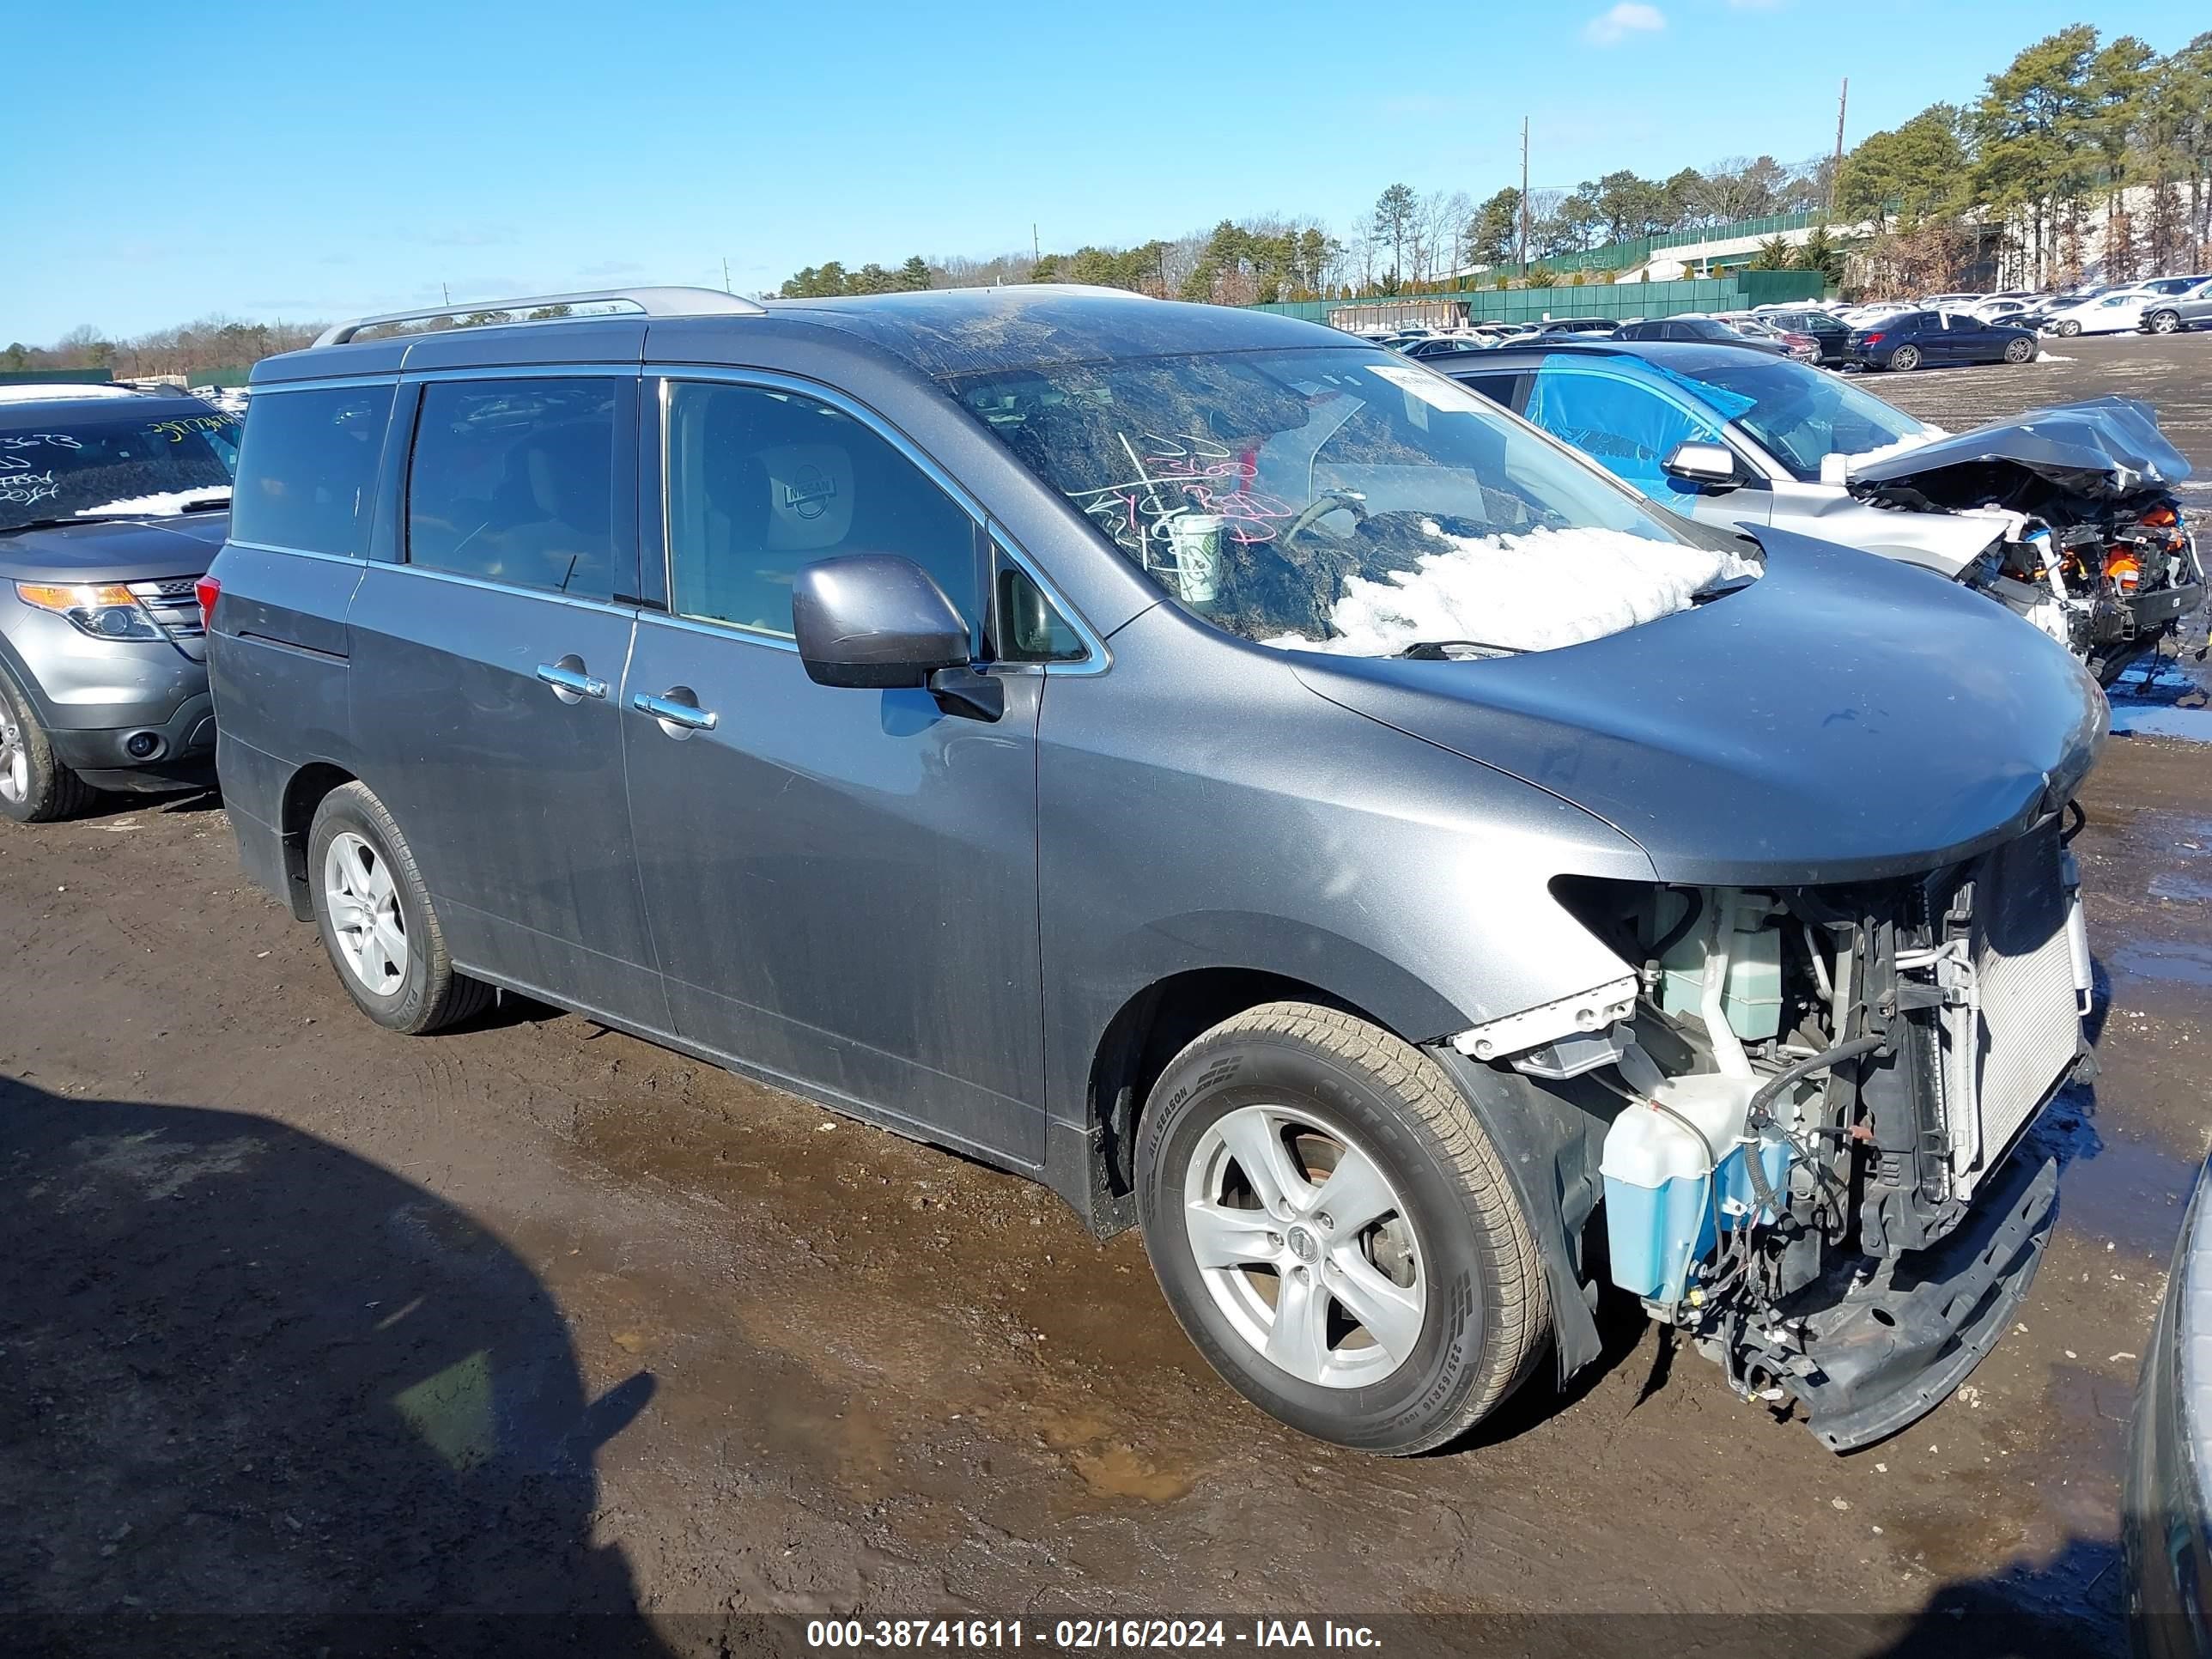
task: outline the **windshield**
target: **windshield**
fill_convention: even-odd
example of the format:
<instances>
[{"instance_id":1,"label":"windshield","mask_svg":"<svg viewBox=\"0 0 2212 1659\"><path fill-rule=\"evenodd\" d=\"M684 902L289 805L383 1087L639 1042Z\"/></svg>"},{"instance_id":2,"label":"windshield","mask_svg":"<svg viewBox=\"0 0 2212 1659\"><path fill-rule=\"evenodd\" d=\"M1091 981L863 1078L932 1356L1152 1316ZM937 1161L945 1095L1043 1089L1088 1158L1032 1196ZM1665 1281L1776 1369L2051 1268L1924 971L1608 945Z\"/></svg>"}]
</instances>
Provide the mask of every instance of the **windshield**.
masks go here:
<instances>
[{"instance_id":1,"label":"windshield","mask_svg":"<svg viewBox=\"0 0 2212 1659\"><path fill-rule=\"evenodd\" d=\"M1586 462L1479 395L1418 366L1358 346L1040 367L960 377L946 386L1030 468L1071 501L1171 599L1231 633L1265 643L1382 654L1441 641L1510 650L1543 648L1599 636L1688 605L1715 581L1754 573L1743 543L1659 511Z\"/></svg>"},{"instance_id":2,"label":"windshield","mask_svg":"<svg viewBox=\"0 0 2212 1659\"><path fill-rule=\"evenodd\" d=\"M42 521L108 514L173 514L201 504L227 501L234 474L240 422L214 410L182 413L172 404L164 408L24 415L0 427L0 532Z\"/></svg>"},{"instance_id":3,"label":"windshield","mask_svg":"<svg viewBox=\"0 0 2212 1659\"><path fill-rule=\"evenodd\" d=\"M1823 458L1832 453L1858 455L1936 434L1916 419L1839 377L1787 359L1746 355L1742 359L1674 374L1706 390L1706 399L1728 416L1802 483L1819 480Z\"/></svg>"}]
</instances>

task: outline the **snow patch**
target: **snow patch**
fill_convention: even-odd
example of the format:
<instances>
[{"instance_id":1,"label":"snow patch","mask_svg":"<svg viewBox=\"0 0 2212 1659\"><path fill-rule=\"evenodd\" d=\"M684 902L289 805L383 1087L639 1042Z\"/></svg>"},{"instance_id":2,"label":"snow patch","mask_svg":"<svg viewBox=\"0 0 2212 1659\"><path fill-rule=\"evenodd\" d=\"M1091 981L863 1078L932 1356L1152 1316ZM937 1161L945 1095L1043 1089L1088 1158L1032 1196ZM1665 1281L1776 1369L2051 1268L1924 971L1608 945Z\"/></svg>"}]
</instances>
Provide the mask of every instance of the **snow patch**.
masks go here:
<instances>
[{"instance_id":1,"label":"snow patch","mask_svg":"<svg viewBox=\"0 0 2212 1659\"><path fill-rule=\"evenodd\" d=\"M0 404L99 398L132 398L140 395L133 387L109 384L70 383L45 383L0 385Z\"/></svg>"},{"instance_id":2,"label":"snow patch","mask_svg":"<svg viewBox=\"0 0 2212 1659\"><path fill-rule=\"evenodd\" d=\"M77 509L76 517L132 516L142 517L178 516L197 504L228 501L233 493L229 486L202 486L173 492L157 493L120 500L94 507Z\"/></svg>"},{"instance_id":3,"label":"snow patch","mask_svg":"<svg viewBox=\"0 0 2212 1659\"><path fill-rule=\"evenodd\" d=\"M1735 553L1650 539L1609 529L1538 530L1523 535L1473 538L1447 535L1431 522L1423 527L1441 544L1437 551L1419 555L1415 571L1391 573L1385 581L1352 576L1328 616L1333 637L1317 642L1293 634L1261 641L1270 647L1364 656L1389 656L1419 641L1472 640L1515 651L1547 650L1601 638L1688 608L1693 594L1721 580L1760 574L1759 565Z\"/></svg>"},{"instance_id":4,"label":"snow patch","mask_svg":"<svg viewBox=\"0 0 2212 1659\"><path fill-rule=\"evenodd\" d=\"M2069 363L2075 362L2074 358L2039 349L2034 360L2039 362L2061 363Z\"/></svg>"},{"instance_id":5,"label":"snow patch","mask_svg":"<svg viewBox=\"0 0 2212 1659\"><path fill-rule=\"evenodd\" d=\"M1821 480L1824 483L1841 483L1859 467L1954 436L1948 430L1932 424L1924 424L1920 430L1883 446L1859 452L1832 452L1822 457Z\"/></svg>"}]
</instances>

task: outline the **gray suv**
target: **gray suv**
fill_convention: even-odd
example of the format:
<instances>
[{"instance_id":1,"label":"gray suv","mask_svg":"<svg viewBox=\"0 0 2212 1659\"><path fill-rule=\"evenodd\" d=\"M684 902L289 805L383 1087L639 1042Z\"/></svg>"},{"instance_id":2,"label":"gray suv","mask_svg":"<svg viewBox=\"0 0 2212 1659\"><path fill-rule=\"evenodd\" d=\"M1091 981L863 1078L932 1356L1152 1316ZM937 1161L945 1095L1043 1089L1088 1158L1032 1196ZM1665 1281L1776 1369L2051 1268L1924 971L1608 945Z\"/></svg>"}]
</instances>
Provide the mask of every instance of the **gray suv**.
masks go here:
<instances>
[{"instance_id":1,"label":"gray suv","mask_svg":"<svg viewBox=\"0 0 2212 1659\"><path fill-rule=\"evenodd\" d=\"M62 818L88 805L99 790L160 791L212 782L215 740L196 585L224 537L240 423L197 399L112 387L0 387L0 815L24 823Z\"/></svg>"},{"instance_id":2,"label":"gray suv","mask_svg":"<svg viewBox=\"0 0 2212 1659\"><path fill-rule=\"evenodd\" d=\"M2088 963L2062 827L2106 723L2101 696L2063 648L1982 599L1886 561L1764 527L1751 540L1675 518L1519 418L1420 366L1340 332L1267 314L1056 287L770 304L665 289L515 302L545 320L453 329L443 315L366 320L258 367L232 532L209 580L221 776L246 869L319 932L348 994L388 1030L422 1034L471 1017L507 988L1048 1183L1102 1236L1139 1224L1169 1302L1220 1374L1281 1419L1351 1447L1406 1454L1453 1439L1541 1369L1562 1377L1596 1359L1601 1280L1700 1345L1747 1401L1795 1397L1832 1447L1878 1438L1940 1401L2010 1324L2052 1217L2057 1166L2024 1133L2079 1062Z\"/></svg>"}]
</instances>

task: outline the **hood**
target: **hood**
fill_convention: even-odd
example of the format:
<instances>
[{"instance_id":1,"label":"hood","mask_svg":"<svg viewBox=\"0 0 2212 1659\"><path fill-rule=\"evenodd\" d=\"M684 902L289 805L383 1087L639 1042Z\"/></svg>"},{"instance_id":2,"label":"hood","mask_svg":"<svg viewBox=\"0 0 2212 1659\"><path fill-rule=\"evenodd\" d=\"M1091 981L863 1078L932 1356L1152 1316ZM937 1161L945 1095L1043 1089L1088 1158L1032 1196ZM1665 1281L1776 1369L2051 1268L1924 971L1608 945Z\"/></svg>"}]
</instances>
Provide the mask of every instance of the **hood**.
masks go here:
<instances>
[{"instance_id":1,"label":"hood","mask_svg":"<svg viewBox=\"0 0 2212 1659\"><path fill-rule=\"evenodd\" d=\"M2026 412L2022 416L1852 466L1850 483L1855 493L1885 500L1900 485L1911 495L1940 506L1977 505L2003 491L2007 476L2028 475L2070 495L2106 501L2170 488L2190 475L2191 465L2164 435L2149 405L2138 400L2109 397Z\"/></svg>"},{"instance_id":2,"label":"hood","mask_svg":"<svg viewBox=\"0 0 2212 1659\"><path fill-rule=\"evenodd\" d=\"M1785 532L1760 529L1768 574L1721 599L1583 644L1508 659L1450 662L1294 656L1300 680L1325 698L1533 784L1595 815L1637 842L1664 881L1694 884L1810 884L1892 877L1946 864L2008 838L2069 797L2092 765L2108 715L2101 692L2063 648L1995 602L1913 568Z\"/></svg>"},{"instance_id":3,"label":"hood","mask_svg":"<svg viewBox=\"0 0 2212 1659\"><path fill-rule=\"evenodd\" d=\"M203 574L228 534L228 513L212 511L161 519L88 519L64 525L0 532L0 572L10 580L65 582L120 582Z\"/></svg>"}]
</instances>

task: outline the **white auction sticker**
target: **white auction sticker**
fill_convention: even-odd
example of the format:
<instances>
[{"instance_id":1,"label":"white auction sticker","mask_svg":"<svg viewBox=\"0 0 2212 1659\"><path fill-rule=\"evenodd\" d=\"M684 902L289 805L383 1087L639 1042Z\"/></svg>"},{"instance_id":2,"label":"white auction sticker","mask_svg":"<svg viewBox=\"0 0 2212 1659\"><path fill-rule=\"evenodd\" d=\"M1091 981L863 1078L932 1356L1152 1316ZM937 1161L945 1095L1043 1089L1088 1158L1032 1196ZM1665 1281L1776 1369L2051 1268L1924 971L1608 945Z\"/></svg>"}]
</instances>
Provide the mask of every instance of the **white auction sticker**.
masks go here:
<instances>
[{"instance_id":1,"label":"white auction sticker","mask_svg":"<svg viewBox=\"0 0 2212 1659\"><path fill-rule=\"evenodd\" d=\"M1480 394L1425 369L1413 366L1368 364L1368 370L1426 404L1449 412L1480 412L1488 405Z\"/></svg>"}]
</instances>

